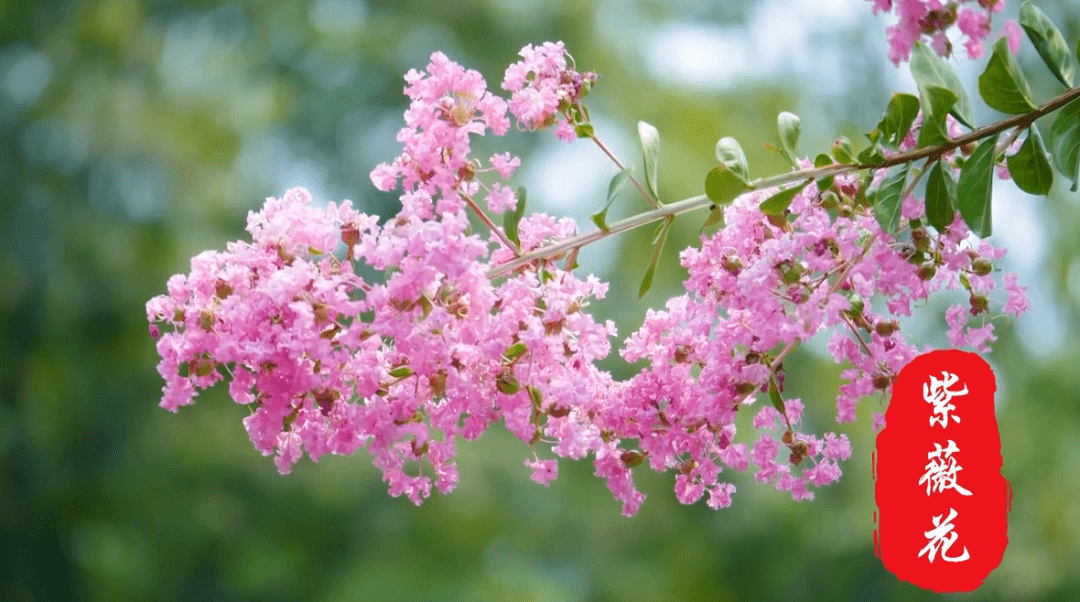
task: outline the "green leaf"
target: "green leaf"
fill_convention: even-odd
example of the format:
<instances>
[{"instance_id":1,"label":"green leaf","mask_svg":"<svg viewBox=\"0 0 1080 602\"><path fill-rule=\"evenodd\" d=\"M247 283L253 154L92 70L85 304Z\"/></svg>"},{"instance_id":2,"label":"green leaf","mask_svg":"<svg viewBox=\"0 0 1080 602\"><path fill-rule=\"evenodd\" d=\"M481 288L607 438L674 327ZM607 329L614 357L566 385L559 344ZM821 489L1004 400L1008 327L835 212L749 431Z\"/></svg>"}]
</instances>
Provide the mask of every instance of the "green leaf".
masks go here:
<instances>
[{"instance_id":1,"label":"green leaf","mask_svg":"<svg viewBox=\"0 0 1080 602\"><path fill-rule=\"evenodd\" d=\"M638 125L638 129L644 155L646 183L649 189L653 195L654 199L659 200L658 189L658 179L660 137L657 129L653 126L643 121L639 121Z\"/></svg>"},{"instance_id":2,"label":"green leaf","mask_svg":"<svg viewBox=\"0 0 1080 602\"><path fill-rule=\"evenodd\" d=\"M958 185L959 210L965 222L974 233L981 238L989 236L992 230L991 219L991 198L996 146L998 134L994 135L978 144L961 170Z\"/></svg>"},{"instance_id":3,"label":"green leaf","mask_svg":"<svg viewBox=\"0 0 1080 602\"><path fill-rule=\"evenodd\" d=\"M928 175L925 201L926 215L929 222L938 232L942 232L953 222L957 210L956 183L950 168L942 169L942 163L936 162Z\"/></svg>"},{"instance_id":4,"label":"green leaf","mask_svg":"<svg viewBox=\"0 0 1080 602\"><path fill-rule=\"evenodd\" d=\"M946 123L946 116L957 101L957 97L951 90L935 86L931 86L921 89L922 100L923 119L917 142L920 147L929 146L943 143L948 140L948 131Z\"/></svg>"},{"instance_id":5,"label":"green leaf","mask_svg":"<svg viewBox=\"0 0 1080 602\"><path fill-rule=\"evenodd\" d=\"M661 229L655 241L653 255L649 266L646 271L639 289L639 298L643 297L651 287L655 273L656 268L660 258L663 247L666 241L667 235L673 220L669 218L662 224Z\"/></svg>"},{"instance_id":6,"label":"green leaf","mask_svg":"<svg viewBox=\"0 0 1080 602\"><path fill-rule=\"evenodd\" d=\"M769 215L778 215L783 213L791 203L796 195L809 184L810 179L798 185L784 190L773 195L761 203L759 207L762 212Z\"/></svg>"},{"instance_id":7,"label":"green leaf","mask_svg":"<svg viewBox=\"0 0 1080 602\"><path fill-rule=\"evenodd\" d=\"M1060 110L1051 127L1050 137L1051 141L1051 152L1054 163L1061 172L1073 181L1071 190L1075 192L1080 181L1080 102L1073 100Z\"/></svg>"},{"instance_id":8,"label":"green leaf","mask_svg":"<svg viewBox=\"0 0 1080 602\"><path fill-rule=\"evenodd\" d=\"M786 416L786 412L784 404L777 386L775 375L770 375L768 390L771 402L774 407L782 416Z\"/></svg>"},{"instance_id":9,"label":"green leaf","mask_svg":"<svg viewBox=\"0 0 1080 602\"><path fill-rule=\"evenodd\" d=\"M893 236L898 231L901 214L903 192L906 186L909 164L904 164L903 166L887 175L876 190L867 192L873 204L875 216L884 231Z\"/></svg>"},{"instance_id":10,"label":"green leaf","mask_svg":"<svg viewBox=\"0 0 1080 602\"><path fill-rule=\"evenodd\" d=\"M1028 129L1028 137L1015 155L1007 157L1007 165L1013 180L1020 189L1030 194L1037 195L1045 195L1049 193L1053 182L1053 171L1040 135L1037 128L1033 126Z\"/></svg>"},{"instance_id":11,"label":"green leaf","mask_svg":"<svg viewBox=\"0 0 1080 602\"><path fill-rule=\"evenodd\" d=\"M986 68L979 78L979 91L985 103L992 108L1008 114L1023 114L1036 110L1031 98L1030 88L1020 69L1018 64L1008 48L1006 39L1002 37L994 45L993 51Z\"/></svg>"},{"instance_id":12,"label":"green leaf","mask_svg":"<svg viewBox=\"0 0 1080 602\"><path fill-rule=\"evenodd\" d=\"M801 131L801 123L799 117L792 113L784 111L780 113L777 118L780 137L781 148L784 155L793 166L798 167L797 156L797 146Z\"/></svg>"},{"instance_id":13,"label":"green leaf","mask_svg":"<svg viewBox=\"0 0 1080 602\"><path fill-rule=\"evenodd\" d=\"M835 175L828 175L817 179L816 183L819 190L823 191L831 188L834 182ZM822 153L815 156L814 165L817 168L828 166L833 164L832 158L826 154Z\"/></svg>"},{"instance_id":14,"label":"green leaf","mask_svg":"<svg viewBox=\"0 0 1080 602\"><path fill-rule=\"evenodd\" d=\"M907 134L918 113L920 106L918 97L908 94L894 93L886 109L884 116L877 126L877 132L884 137L884 142L894 147L899 146Z\"/></svg>"},{"instance_id":15,"label":"green leaf","mask_svg":"<svg viewBox=\"0 0 1080 602\"><path fill-rule=\"evenodd\" d=\"M924 103L923 107L925 113L925 96L924 89L935 87L945 88L953 93L957 99L951 110L952 114L963 124L968 127L973 127L972 106L961 81L949 65L927 46L920 43L913 48L910 64L911 73L917 84Z\"/></svg>"},{"instance_id":16,"label":"green leaf","mask_svg":"<svg viewBox=\"0 0 1080 602\"><path fill-rule=\"evenodd\" d=\"M869 147L868 147L859 153L857 159L859 163L867 165L879 164L885 160L880 145L876 143Z\"/></svg>"},{"instance_id":17,"label":"green leaf","mask_svg":"<svg viewBox=\"0 0 1080 602\"><path fill-rule=\"evenodd\" d=\"M709 228L719 223L723 228L723 211L716 205L712 205L708 216L706 220L703 224L699 234L704 232L708 228Z\"/></svg>"},{"instance_id":18,"label":"green leaf","mask_svg":"<svg viewBox=\"0 0 1080 602\"><path fill-rule=\"evenodd\" d=\"M606 214L608 210L628 181L632 173L631 169L627 168L619 171L612 179L609 184L607 200L602 210L591 215L593 221L602 231L607 232L609 231L606 221Z\"/></svg>"},{"instance_id":19,"label":"green leaf","mask_svg":"<svg viewBox=\"0 0 1080 602\"><path fill-rule=\"evenodd\" d=\"M1073 67L1068 47L1061 33L1042 11L1028 0L1021 7L1019 15L1019 22L1046 65L1059 81L1067 87L1073 87Z\"/></svg>"},{"instance_id":20,"label":"green leaf","mask_svg":"<svg viewBox=\"0 0 1080 602\"><path fill-rule=\"evenodd\" d=\"M834 142L832 149L832 156L840 164L854 163L854 154L851 142L846 136L842 136Z\"/></svg>"},{"instance_id":21,"label":"green leaf","mask_svg":"<svg viewBox=\"0 0 1080 602\"><path fill-rule=\"evenodd\" d=\"M518 225L525 212L526 198L526 190L523 185L516 190L517 203L515 209L511 212L504 212L503 219L503 228L507 238L520 248Z\"/></svg>"},{"instance_id":22,"label":"green leaf","mask_svg":"<svg viewBox=\"0 0 1080 602\"><path fill-rule=\"evenodd\" d=\"M522 356L527 349L526 344L519 341L511 346L504 354L505 359L512 361L516 360Z\"/></svg>"},{"instance_id":23,"label":"green leaf","mask_svg":"<svg viewBox=\"0 0 1080 602\"><path fill-rule=\"evenodd\" d=\"M728 137L723 137L717 142L715 151L717 160L744 183L749 183L748 167L746 157L740 145L734 138Z\"/></svg>"},{"instance_id":24,"label":"green leaf","mask_svg":"<svg viewBox=\"0 0 1080 602\"><path fill-rule=\"evenodd\" d=\"M722 205L729 203L739 195L750 189L745 181L724 165L720 165L712 170L707 175L705 183L705 193L714 204Z\"/></svg>"},{"instance_id":25,"label":"green leaf","mask_svg":"<svg viewBox=\"0 0 1080 602\"><path fill-rule=\"evenodd\" d=\"M405 378L414 374L413 370L408 366L400 366L389 371L389 376L400 379Z\"/></svg>"},{"instance_id":26,"label":"green leaf","mask_svg":"<svg viewBox=\"0 0 1080 602\"><path fill-rule=\"evenodd\" d=\"M541 391L535 386L530 385L526 387L532 402L533 407L537 410L540 410L542 407L543 396Z\"/></svg>"}]
</instances>

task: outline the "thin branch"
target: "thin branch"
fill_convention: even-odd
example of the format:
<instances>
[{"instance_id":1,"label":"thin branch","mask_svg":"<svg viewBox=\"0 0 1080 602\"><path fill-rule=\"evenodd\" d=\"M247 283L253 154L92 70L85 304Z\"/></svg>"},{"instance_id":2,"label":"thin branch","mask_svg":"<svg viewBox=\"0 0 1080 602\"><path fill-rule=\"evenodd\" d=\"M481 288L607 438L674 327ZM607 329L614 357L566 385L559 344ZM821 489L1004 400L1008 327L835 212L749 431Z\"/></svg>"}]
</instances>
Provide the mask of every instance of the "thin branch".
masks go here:
<instances>
[{"instance_id":1,"label":"thin branch","mask_svg":"<svg viewBox=\"0 0 1080 602\"><path fill-rule=\"evenodd\" d=\"M655 209L659 209L661 206L658 200L654 198L652 194L631 174L627 174L629 178L642 195ZM624 165L619 160L595 134L590 137L594 142L616 165L621 170L625 170Z\"/></svg>"},{"instance_id":2,"label":"thin branch","mask_svg":"<svg viewBox=\"0 0 1080 602\"><path fill-rule=\"evenodd\" d=\"M521 252L518 246L513 243L500 228L497 227L475 202L471 197L461 194L461 197L479 218L500 240L504 245L514 253L516 257L521 257Z\"/></svg>"},{"instance_id":3,"label":"thin branch","mask_svg":"<svg viewBox=\"0 0 1080 602\"><path fill-rule=\"evenodd\" d=\"M1080 97L1080 86L1073 88L1045 103L1033 112L1016 116L982 127L942 144L913 150L892 156L879 163L833 164L824 167L804 169L757 179L749 184L749 190L759 190L803 180L856 172L869 169L881 169L925 159L933 158L960 147L1014 127L1022 129L1029 126L1039 118L1052 112ZM496 278L507 274L533 261L560 253L572 248L583 246L610 236L664 219L711 205L712 201L706 195L698 195L609 224L608 230L596 230L532 251L491 269L488 273L489 278Z\"/></svg>"}]
</instances>

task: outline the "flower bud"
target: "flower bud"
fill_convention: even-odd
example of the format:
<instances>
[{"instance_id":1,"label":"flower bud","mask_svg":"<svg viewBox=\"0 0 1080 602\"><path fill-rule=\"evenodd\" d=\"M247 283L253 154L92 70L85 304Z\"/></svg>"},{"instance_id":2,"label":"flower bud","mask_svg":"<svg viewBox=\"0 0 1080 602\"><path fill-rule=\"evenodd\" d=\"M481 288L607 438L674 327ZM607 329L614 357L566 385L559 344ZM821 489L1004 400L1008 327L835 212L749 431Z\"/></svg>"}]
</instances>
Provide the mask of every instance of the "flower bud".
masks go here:
<instances>
[{"instance_id":1,"label":"flower bud","mask_svg":"<svg viewBox=\"0 0 1080 602\"><path fill-rule=\"evenodd\" d=\"M743 382L737 384L735 388L736 395L740 396L747 395L753 392L758 388L755 384L748 382Z\"/></svg>"},{"instance_id":2,"label":"flower bud","mask_svg":"<svg viewBox=\"0 0 1080 602\"><path fill-rule=\"evenodd\" d=\"M189 366L189 370L197 376L202 377L207 376L213 372L215 365L212 359L205 358L198 358L191 360Z\"/></svg>"},{"instance_id":3,"label":"flower bud","mask_svg":"<svg viewBox=\"0 0 1080 602\"><path fill-rule=\"evenodd\" d=\"M512 395L518 392L521 387L520 383L512 371L504 371L497 379L497 386L498 390L507 395Z\"/></svg>"},{"instance_id":4,"label":"flower bud","mask_svg":"<svg viewBox=\"0 0 1080 602\"><path fill-rule=\"evenodd\" d=\"M550 417L555 418L562 418L567 416L571 412L570 408L561 405L553 404L548 408L547 413Z\"/></svg>"},{"instance_id":5,"label":"flower bud","mask_svg":"<svg viewBox=\"0 0 1080 602\"><path fill-rule=\"evenodd\" d=\"M636 450L630 450L632 451L627 451L621 454L620 458L623 464L628 468L634 468L642 464L645 458L644 454Z\"/></svg>"},{"instance_id":6,"label":"flower bud","mask_svg":"<svg viewBox=\"0 0 1080 602\"><path fill-rule=\"evenodd\" d=\"M850 317L862 316L865 306L863 299L857 293L852 293L848 295L848 298L851 308L844 313Z\"/></svg>"},{"instance_id":7,"label":"flower bud","mask_svg":"<svg viewBox=\"0 0 1080 602\"><path fill-rule=\"evenodd\" d=\"M969 300L971 307L971 315L977 315L980 313L988 312L988 301L985 296L978 294L972 294Z\"/></svg>"},{"instance_id":8,"label":"flower bud","mask_svg":"<svg viewBox=\"0 0 1080 602\"><path fill-rule=\"evenodd\" d=\"M931 280L936 274L936 266L931 263L927 263L920 267L917 274L920 280L927 281Z\"/></svg>"},{"instance_id":9,"label":"flower bud","mask_svg":"<svg viewBox=\"0 0 1080 602\"><path fill-rule=\"evenodd\" d=\"M988 259L984 257L978 257L972 261L972 269L978 276L986 276L992 271L993 263Z\"/></svg>"},{"instance_id":10,"label":"flower bud","mask_svg":"<svg viewBox=\"0 0 1080 602\"><path fill-rule=\"evenodd\" d=\"M341 226L341 240L346 246L351 248L359 242L359 228L354 224L346 224Z\"/></svg>"},{"instance_id":11,"label":"flower bud","mask_svg":"<svg viewBox=\"0 0 1080 602\"><path fill-rule=\"evenodd\" d=\"M897 320L891 320L887 321L880 321L876 324L875 329L878 335L885 337L889 336L899 330L899 325Z\"/></svg>"},{"instance_id":12,"label":"flower bud","mask_svg":"<svg viewBox=\"0 0 1080 602\"><path fill-rule=\"evenodd\" d=\"M920 251L927 251L929 248L930 239L928 234L924 228L917 228L912 231L911 235L914 246Z\"/></svg>"},{"instance_id":13,"label":"flower bud","mask_svg":"<svg viewBox=\"0 0 1080 602\"><path fill-rule=\"evenodd\" d=\"M200 311L199 320L200 327L207 332L211 332L213 330L214 320L214 314L212 310L208 309L204 309Z\"/></svg>"},{"instance_id":14,"label":"flower bud","mask_svg":"<svg viewBox=\"0 0 1080 602\"><path fill-rule=\"evenodd\" d=\"M872 377L873 386L879 390L885 390L891 386L893 379L889 374L879 373Z\"/></svg>"},{"instance_id":15,"label":"flower bud","mask_svg":"<svg viewBox=\"0 0 1080 602\"><path fill-rule=\"evenodd\" d=\"M215 282L215 295L220 299L225 299L233 292L234 288L224 280L219 278Z\"/></svg>"},{"instance_id":16,"label":"flower bud","mask_svg":"<svg viewBox=\"0 0 1080 602\"><path fill-rule=\"evenodd\" d=\"M744 266L739 257L735 256L725 256L722 260L722 267L732 275L737 276L742 270Z\"/></svg>"},{"instance_id":17,"label":"flower bud","mask_svg":"<svg viewBox=\"0 0 1080 602\"><path fill-rule=\"evenodd\" d=\"M429 385L434 396L442 396L445 392L448 375L445 370L440 370L429 376Z\"/></svg>"}]
</instances>

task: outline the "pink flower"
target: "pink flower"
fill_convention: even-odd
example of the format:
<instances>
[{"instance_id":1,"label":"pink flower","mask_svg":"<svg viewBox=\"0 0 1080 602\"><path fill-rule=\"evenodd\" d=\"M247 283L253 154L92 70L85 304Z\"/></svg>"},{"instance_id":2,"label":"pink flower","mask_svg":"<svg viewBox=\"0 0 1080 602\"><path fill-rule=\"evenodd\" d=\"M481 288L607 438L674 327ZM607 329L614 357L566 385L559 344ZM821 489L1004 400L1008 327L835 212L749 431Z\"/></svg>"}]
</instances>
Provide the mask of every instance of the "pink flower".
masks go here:
<instances>
[{"instance_id":1,"label":"pink flower","mask_svg":"<svg viewBox=\"0 0 1080 602\"><path fill-rule=\"evenodd\" d=\"M496 183L492 185L486 200L489 209L494 213L501 213L507 210L512 210L516 207L517 201L515 193L509 188Z\"/></svg>"},{"instance_id":2,"label":"pink flower","mask_svg":"<svg viewBox=\"0 0 1080 602\"><path fill-rule=\"evenodd\" d=\"M520 165L520 158L511 156L509 152L506 152L492 155L490 162L492 166L500 175L505 180L510 179L511 175Z\"/></svg>"},{"instance_id":3,"label":"pink flower","mask_svg":"<svg viewBox=\"0 0 1080 602\"><path fill-rule=\"evenodd\" d=\"M1021 41L1021 31L1017 22L1012 19L1006 19L1003 29L1002 35L1006 38L1010 52L1014 55L1018 55Z\"/></svg>"},{"instance_id":4,"label":"pink flower","mask_svg":"<svg viewBox=\"0 0 1080 602\"><path fill-rule=\"evenodd\" d=\"M1003 308L1006 313L1018 317L1030 309L1030 303L1026 295L1027 287L1017 285L1018 277L1016 273L1008 273L1003 276L1003 283L1008 295L1007 301Z\"/></svg>"},{"instance_id":5,"label":"pink flower","mask_svg":"<svg viewBox=\"0 0 1080 602\"><path fill-rule=\"evenodd\" d=\"M557 478L558 470L558 465L555 459L545 460L534 459L525 461L525 465L533 469L531 477L532 480L546 487L550 486L550 483Z\"/></svg>"},{"instance_id":6,"label":"pink flower","mask_svg":"<svg viewBox=\"0 0 1080 602\"><path fill-rule=\"evenodd\" d=\"M557 123L556 134L560 139L569 142L575 139L574 125L586 119L577 106L598 78L594 72L580 73L574 68L562 42L547 42L539 46L526 45L519 53L523 60L508 67L505 73L502 88L512 93L509 106L511 112L526 130L540 130ZM574 123L570 120L572 108Z\"/></svg>"},{"instance_id":7,"label":"pink flower","mask_svg":"<svg viewBox=\"0 0 1080 602\"><path fill-rule=\"evenodd\" d=\"M959 30L970 38L977 39L983 39L989 32L990 28L988 16L969 7L959 9L956 20L956 25Z\"/></svg>"}]
</instances>

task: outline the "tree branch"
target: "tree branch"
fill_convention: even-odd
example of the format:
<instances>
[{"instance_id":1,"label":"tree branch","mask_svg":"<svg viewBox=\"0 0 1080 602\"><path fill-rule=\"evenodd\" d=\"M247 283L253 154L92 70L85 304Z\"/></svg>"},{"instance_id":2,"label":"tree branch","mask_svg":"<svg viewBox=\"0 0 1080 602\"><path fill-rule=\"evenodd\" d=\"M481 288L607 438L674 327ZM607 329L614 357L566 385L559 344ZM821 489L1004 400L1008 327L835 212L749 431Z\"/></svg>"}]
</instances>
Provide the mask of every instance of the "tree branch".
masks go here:
<instances>
[{"instance_id":1,"label":"tree branch","mask_svg":"<svg viewBox=\"0 0 1080 602\"><path fill-rule=\"evenodd\" d=\"M998 122L982 127L942 144L915 149L889 157L880 163L834 164L818 168L809 168L757 179L749 184L749 190L759 190L794 182L822 177L856 172L868 169L881 169L929 158L939 157L947 152L1014 127L1019 129L1027 127L1039 118L1052 112L1080 97L1080 85L1054 98L1029 113L1013 116ZM706 195L697 195L610 224L607 230L597 230L555 243L522 255L489 270L489 278L500 277L534 261L553 256L571 249L583 246L610 236L673 216L711 205L712 201Z\"/></svg>"}]
</instances>

